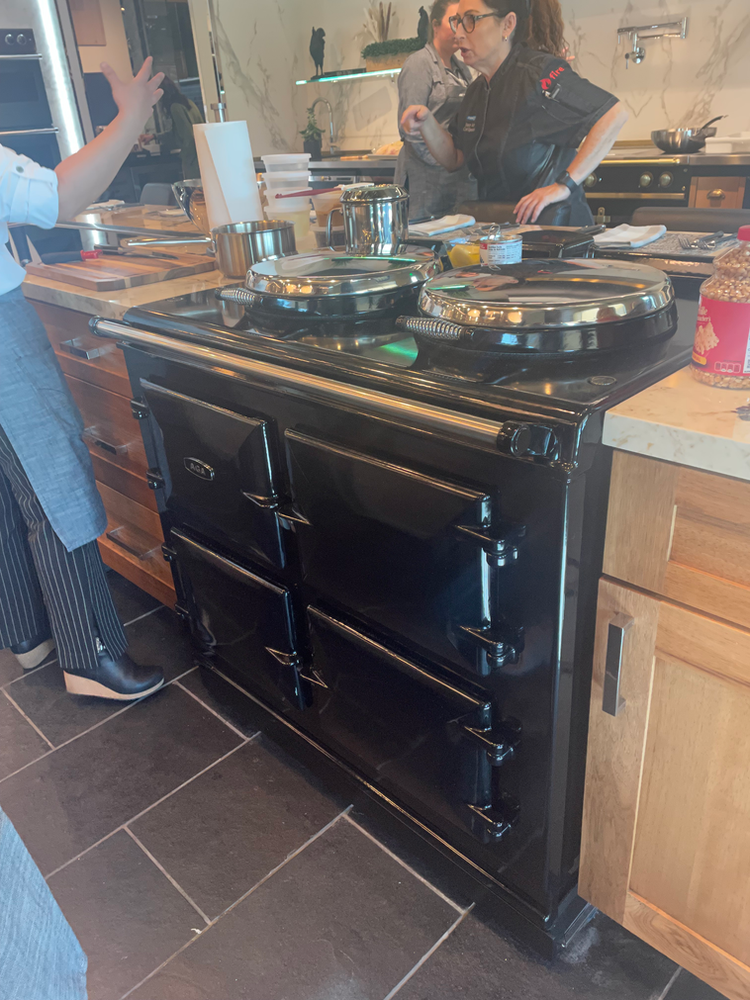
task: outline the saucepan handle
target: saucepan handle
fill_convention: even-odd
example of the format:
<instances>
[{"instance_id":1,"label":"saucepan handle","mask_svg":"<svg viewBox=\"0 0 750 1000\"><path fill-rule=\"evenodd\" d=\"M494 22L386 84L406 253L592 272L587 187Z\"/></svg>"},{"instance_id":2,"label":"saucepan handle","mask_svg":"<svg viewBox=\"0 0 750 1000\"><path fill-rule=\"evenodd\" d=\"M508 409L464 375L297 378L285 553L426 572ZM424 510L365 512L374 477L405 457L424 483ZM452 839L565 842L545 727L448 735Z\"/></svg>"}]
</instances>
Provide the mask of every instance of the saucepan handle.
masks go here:
<instances>
[{"instance_id":1,"label":"saucepan handle","mask_svg":"<svg viewBox=\"0 0 750 1000\"><path fill-rule=\"evenodd\" d=\"M406 332L419 335L430 340L446 342L470 341L474 333L472 328L444 320L423 317L401 316L396 321L397 328Z\"/></svg>"}]
</instances>

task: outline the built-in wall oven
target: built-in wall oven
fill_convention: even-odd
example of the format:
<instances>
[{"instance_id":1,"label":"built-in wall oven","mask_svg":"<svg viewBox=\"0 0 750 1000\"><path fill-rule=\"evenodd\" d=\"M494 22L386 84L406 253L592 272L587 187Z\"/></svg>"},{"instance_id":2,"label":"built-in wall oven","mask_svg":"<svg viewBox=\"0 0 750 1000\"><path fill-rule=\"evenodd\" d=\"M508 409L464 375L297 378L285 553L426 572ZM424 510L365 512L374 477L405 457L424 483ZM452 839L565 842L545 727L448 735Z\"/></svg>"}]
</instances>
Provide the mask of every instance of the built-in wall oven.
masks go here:
<instances>
[{"instance_id":1,"label":"built-in wall oven","mask_svg":"<svg viewBox=\"0 0 750 1000\"><path fill-rule=\"evenodd\" d=\"M42 72L42 55L38 52L34 32L29 28L18 29L0 28L0 144L29 157L45 166L53 168L61 161L57 137L58 129L54 126Z\"/></svg>"}]
</instances>

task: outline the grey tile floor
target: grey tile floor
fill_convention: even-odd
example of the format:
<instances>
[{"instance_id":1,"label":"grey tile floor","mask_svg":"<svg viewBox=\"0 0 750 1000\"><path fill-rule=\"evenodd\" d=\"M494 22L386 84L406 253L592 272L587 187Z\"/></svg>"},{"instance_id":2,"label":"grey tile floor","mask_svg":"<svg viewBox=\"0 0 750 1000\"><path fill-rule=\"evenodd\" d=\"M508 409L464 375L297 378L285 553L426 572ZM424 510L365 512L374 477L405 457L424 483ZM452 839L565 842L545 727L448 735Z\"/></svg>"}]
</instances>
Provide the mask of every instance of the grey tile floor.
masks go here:
<instances>
[{"instance_id":1,"label":"grey tile floor","mask_svg":"<svg viewBox=\"0 0 750 1000\"><path fill-rule=\"evenodd\" d=\"M89 957L89 1000L444 1000L720 1000L720 995L599 914L555 964L542 961L496 929L471 897L449 898L428 861L415 862L397 836L382 834L374 822L258 731L263 720L254 703L217 674L203 674L193 667L189 641L176 617L113 573L112 588L136 659L161 663L169 682L162 693L131 706L67 697L54 661L23 677L11 654L0 651L0 804L17 827Z\"/></svg>"}]
</instances>

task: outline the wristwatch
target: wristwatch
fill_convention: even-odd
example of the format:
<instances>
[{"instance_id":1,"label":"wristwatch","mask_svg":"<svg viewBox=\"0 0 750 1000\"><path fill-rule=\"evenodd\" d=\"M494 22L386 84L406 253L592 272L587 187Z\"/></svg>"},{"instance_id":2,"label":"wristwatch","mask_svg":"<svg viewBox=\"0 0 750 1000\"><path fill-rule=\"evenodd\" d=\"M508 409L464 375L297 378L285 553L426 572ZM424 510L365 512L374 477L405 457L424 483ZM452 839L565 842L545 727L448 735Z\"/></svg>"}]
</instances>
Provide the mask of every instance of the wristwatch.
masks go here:
<instances>
[{"instance_id":1,"label":"wristwatch","mask_svg":"<svg viewBox=\"0 0 750 1000\"><path fill-rule=\"evenodd\" d=\"M579 186L570 175L566 169L560 175L555 178L555 183L563 185L569 189L571 193L575 193Z\"/></svg>"}]
</instances>

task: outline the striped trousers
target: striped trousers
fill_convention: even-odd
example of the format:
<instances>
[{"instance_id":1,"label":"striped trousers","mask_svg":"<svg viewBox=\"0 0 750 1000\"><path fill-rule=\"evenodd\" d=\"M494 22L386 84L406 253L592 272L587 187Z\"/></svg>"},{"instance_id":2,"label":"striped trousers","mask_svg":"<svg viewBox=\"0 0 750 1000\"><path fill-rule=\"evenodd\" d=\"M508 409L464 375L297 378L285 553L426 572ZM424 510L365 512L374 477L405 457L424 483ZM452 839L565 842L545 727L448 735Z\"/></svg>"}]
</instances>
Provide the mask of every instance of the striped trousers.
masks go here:
<instances>
[{"instance_id":1,"label":"striped trousers","mask_svg":"<svg viewBox=\"0 0 750 1000\"><path fill-rule=\"evenodd\" d=\"M96 641L97 635L115 659L125 651L127 642L107 585L104 568L96 542L91 542L69 553L51 526L15 452L4 431L0 426L0 649L31 639L50 630L56 642L59 662L63 670L78 673L93 671L97 666Z\"/></svg>"}]
</instances>

